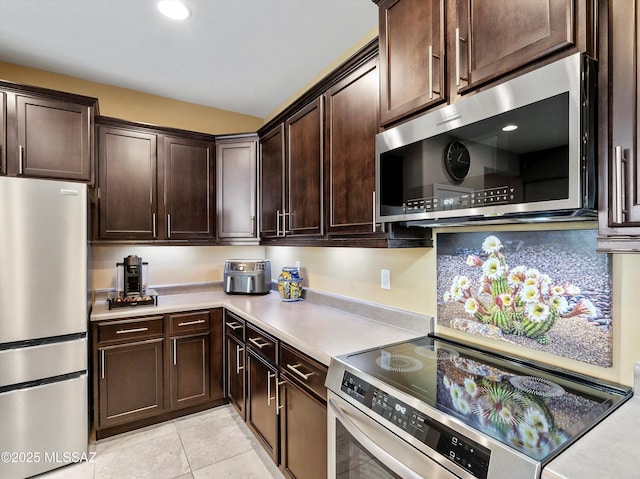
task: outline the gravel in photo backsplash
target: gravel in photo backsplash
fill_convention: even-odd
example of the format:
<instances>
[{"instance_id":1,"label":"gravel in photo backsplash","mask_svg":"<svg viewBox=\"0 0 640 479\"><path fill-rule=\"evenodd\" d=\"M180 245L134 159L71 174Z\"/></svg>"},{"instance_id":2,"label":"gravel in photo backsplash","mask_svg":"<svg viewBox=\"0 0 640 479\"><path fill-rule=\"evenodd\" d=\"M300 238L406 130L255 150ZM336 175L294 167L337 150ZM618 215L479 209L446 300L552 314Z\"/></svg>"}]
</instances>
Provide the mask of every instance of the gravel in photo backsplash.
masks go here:
<instances>
[{"instance_id":1,"label":"gravel in photo backsplash","mask_svg":"<svg viewBox=\"0 0 640 479\"><path fill-rule=\"evenodd\" d=\"M437 238L437 278L438 298L437 317L438 325L504 341L602 367L612 367L612 279L609 255L596 253L596 230L554 230L553 231L440 233Z\"/></svg>"}]
</instances>

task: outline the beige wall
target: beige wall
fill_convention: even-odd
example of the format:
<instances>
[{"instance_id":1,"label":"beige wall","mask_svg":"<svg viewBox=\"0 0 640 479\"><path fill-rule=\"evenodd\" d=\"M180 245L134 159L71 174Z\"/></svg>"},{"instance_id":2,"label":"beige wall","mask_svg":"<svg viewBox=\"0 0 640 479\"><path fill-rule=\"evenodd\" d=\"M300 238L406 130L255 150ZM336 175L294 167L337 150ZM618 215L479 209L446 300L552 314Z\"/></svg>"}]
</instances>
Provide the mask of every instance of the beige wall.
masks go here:
<instances>
[{"instance_id":1,"label":"beige wall","mask_svg":"<svg viewBox=\"0 0 640 479\"><path fill-rule=\"evenodd\" d=\"M162 126L213 134L220 134L254 132L262 126L263 122L261 118L203 106L99 83L83 80L68 76L7 63L0 62L0 79L77 94L98 98L101 115Z\"/></svg>"}]
</instances>

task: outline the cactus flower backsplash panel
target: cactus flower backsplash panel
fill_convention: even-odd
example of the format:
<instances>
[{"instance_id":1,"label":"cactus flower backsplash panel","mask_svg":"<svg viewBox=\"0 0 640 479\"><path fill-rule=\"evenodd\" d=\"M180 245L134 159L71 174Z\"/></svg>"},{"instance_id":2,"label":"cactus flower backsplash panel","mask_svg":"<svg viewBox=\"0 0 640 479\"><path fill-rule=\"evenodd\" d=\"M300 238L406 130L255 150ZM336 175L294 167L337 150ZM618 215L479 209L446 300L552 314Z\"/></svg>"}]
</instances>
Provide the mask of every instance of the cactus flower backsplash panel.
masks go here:
<instances>
[{"instance_id":1,"label":"cactus flower backsplash panel","mask_svg":"<svg viewBox=\"0 0 640 479\"><path fill-rule=\"evenodd\" d=\"M596 230L553 230L555 231L440 233L437 238L438 325L508 342L602 367L612 367L612 279L609 255L596 253Z\"/></svg>"}]
</instances>

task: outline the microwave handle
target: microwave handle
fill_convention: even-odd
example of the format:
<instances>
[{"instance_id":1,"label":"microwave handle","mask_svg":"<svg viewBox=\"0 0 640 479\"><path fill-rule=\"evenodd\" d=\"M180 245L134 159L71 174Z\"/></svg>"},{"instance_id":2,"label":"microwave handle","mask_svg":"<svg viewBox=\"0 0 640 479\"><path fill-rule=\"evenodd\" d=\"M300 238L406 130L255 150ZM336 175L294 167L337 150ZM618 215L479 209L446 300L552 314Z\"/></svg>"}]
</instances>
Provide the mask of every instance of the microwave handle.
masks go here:
<instances>
[{"instance_id":1,"label":"microwave handle","mask_svg":"<svg viewBox=\"0 0 640 479\"><path fill-rule=\"evenodd\" d=\"M401 477L409 479L422 479L424 478L392 456L353 423L343 412L339 406L333 399L328 399L328 406L331 411L350 434L366 449L378 460Z\"/></svg>"},{"instance_id":2,"label":"microwave handle","mask_svg":"<svg viewBox=\"0 0 640 479\"><path fill-rule=\"evenodd\" d=\"M614 149L614 180L615 192L614 190L615 205L613 209L614 218L613 219L614 223L619 224L623 222L623 210L622 206L623 198L623 176L622 172L623 160L622 146L616 146Z\"/></svg>"}]
</instances>

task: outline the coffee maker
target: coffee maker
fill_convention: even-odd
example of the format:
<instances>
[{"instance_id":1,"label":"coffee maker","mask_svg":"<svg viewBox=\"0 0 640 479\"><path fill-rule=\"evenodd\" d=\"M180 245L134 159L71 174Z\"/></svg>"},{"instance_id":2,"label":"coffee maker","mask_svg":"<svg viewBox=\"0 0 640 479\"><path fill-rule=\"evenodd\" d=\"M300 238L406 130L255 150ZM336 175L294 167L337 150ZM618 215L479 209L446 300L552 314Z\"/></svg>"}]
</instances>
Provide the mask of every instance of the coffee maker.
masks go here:
<instances>
[{"instance_id":1,"label":"coffee maker","mask_svg":"<svg viewBox=\"0 0 640 479\"><path fill-rule=\"evenodd\" d=\"M148 289L148 263L141 260L143 259L136 255L129 255L123 259L123 262L116 263L116 291L108 300L110 310L114 307L154 305L157 305L157 292L152 289Z\"/></svg>"},{"instance_id":2,"label":"coffee maker","mask_svg":"<svg viewBox=\"0 0 640 479\"><path fill-rule=\"evenodd\" d=\"M117 280L118 285L122 285L123 296L127 297L137 297L145 294L147 287L146 280L148 268L148 263L142 261L142 258L136 255L130 255L123 259L123 263L118 263L118 271L122 271L122 276L120 280Z\"/></svg>"}]
</instances>

